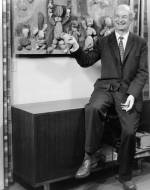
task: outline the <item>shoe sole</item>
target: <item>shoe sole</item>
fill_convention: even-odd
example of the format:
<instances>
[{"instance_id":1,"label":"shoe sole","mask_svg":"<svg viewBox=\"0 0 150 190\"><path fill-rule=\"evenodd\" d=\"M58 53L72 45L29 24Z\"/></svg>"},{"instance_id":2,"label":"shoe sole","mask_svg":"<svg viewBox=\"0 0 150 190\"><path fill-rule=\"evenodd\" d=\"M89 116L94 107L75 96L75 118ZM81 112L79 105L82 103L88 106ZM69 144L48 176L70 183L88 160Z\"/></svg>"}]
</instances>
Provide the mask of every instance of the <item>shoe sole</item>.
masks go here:
<instances>
[{"instance_id":1,"label":"shoe sole","mask_svg":"<svg viewBox=\"0 0 150 190\"><path fill-rule=\"evenodd\" d=\"M82 179L87 177L91 174L90 173L89 171L86 175L84 175L78 176L80 175L75 175L75 178L78 179Z\"/></svg>"}]
</instances>

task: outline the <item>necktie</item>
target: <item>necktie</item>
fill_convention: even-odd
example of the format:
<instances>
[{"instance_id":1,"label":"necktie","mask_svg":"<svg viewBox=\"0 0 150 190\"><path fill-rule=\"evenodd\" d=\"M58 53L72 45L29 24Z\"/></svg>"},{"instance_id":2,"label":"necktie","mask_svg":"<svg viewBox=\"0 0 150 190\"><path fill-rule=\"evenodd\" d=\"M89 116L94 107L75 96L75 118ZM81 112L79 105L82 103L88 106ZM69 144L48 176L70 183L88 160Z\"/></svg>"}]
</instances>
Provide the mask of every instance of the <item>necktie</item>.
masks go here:
<instances>
[{"instance_id":1,"label":"necktie","mask_svg":"<svg viewBox=\"0 0 150 190\"><path fill-rule=\"evenodd\" d=\"M119 38L120 42L119 40L119 48L120 52L121 62L123 62L124 54L123 40L123 37L121 35Z\"/></svg>"}]
</instances>

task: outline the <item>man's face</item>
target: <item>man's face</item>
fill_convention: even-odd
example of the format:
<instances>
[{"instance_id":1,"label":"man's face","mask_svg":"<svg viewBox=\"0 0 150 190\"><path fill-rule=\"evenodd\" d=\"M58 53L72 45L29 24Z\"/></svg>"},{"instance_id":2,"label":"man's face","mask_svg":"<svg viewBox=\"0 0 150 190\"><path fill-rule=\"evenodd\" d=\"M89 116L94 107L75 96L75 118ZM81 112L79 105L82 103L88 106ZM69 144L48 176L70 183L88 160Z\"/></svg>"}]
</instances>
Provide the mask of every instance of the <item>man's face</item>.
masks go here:
<instances>
[{"instance_id":1,"label":"man's face","mask_svg":"<svg viewBox=\"0 0 150 190\"><path fill-rule=\"evenodd\" d=\"M117 9L114 16L114 21L115 29L118 31L124 32L128 31L130 26L131 22L130 16L128 10L122 9Z\"/></svg>"}]
</instances>

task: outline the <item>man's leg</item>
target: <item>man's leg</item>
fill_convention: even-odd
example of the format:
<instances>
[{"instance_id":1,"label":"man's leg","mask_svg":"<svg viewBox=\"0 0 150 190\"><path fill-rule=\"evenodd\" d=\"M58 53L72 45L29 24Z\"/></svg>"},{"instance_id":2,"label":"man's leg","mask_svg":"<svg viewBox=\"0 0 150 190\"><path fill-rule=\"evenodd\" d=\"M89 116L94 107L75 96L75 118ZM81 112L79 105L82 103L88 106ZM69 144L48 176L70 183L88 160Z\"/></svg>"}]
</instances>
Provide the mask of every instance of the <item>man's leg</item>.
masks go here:
<instances>
[{"instance_id":1,"label":"man's leg","mask_svg":"<svg viewBox=\"0 0 150 190\"><path fill-rule=\"evenodd\" d=\"M103 124L106 117L107 111L113 102L113 98L111 94L111 93L108 92L103 90L96 89L93 93L88 104L85 107L85 152L85 157L83 162L76 174L76 177L79 178L87 177L90 173L92 162L92 157L95 152L99 149L101 143L102 135L103 137L104 126Z\"/></svg>"},{"instance_id":2,"label":"man's leg","mask_svg":"<svg viewBox=\"0 0 150 190\"><path fill-rule=\"evenodd\" d=\"M133 106L132 110L127 112L122 110L120 104L124 102L121 102L122 99L119 93L115 93L115 100L116 110L118 114L120 120L121 126L121 143L118 156L119 168L119 180L122 182L127 182L131 181L132 177L132 170L134 157L135 151L136 139L135 137L136 131L139 125L140 118L140 114L136 111L134 107ZM133 188L130 189L134 189L134 186ZM132 182L131 185L132 187ZM129 188L124 188L127 189Z\"/></svg>"}]
</instances>

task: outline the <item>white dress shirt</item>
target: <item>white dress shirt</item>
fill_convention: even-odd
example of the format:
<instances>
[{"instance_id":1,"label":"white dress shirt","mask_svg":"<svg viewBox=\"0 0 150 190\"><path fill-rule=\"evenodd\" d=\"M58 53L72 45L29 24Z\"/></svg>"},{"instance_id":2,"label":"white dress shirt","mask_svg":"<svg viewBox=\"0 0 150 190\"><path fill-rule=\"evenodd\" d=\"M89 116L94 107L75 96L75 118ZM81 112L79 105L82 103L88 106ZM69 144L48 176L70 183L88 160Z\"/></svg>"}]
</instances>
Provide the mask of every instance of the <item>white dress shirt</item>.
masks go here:
<instances>
[{"instance_id":1,"label":"white dress shirt","mask_svg":"<svg viewBox=\"0 0 150 190\"><path fill-rule=\"evenodd\" d=\"M124 50L125 50L128 38L129 34L129 32L125 33L127 34L121 35L115 31L115 33L118 45L119 45L120 38L119 40L120 35L122 38L123 36L122 42L123 40L123 44Z\"/></svg>"}]
</instances>

